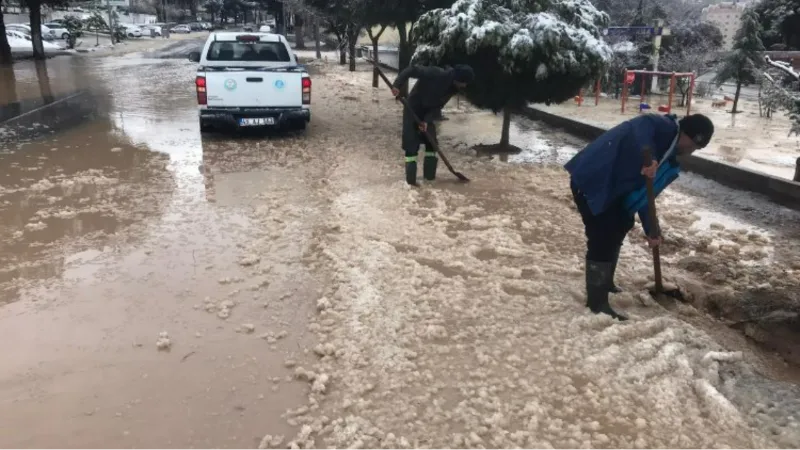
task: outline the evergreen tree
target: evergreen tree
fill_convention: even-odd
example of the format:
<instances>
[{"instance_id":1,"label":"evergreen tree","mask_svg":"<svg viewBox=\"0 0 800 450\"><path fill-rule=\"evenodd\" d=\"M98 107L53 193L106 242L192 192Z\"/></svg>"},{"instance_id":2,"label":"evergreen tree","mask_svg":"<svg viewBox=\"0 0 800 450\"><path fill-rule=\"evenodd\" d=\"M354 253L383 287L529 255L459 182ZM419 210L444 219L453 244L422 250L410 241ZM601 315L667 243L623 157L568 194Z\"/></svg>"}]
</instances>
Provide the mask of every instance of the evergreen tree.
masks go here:
<instances>
[{"instance_id":1,"label":"evergreen tree","mask_svg":"<svg viewBox=\"0 0 800 450\"><path fill-rule=\"evenodd\" d=\"M789 49L800 49L800 0L762 0L756 4L755 9L759 16L760 23L763 30L763 38L765 46L770 47L777 44L785 45Z\"/></svg>"},{"instance_id":2,"label":"evergreen tree","mask_svg":"<svg viewBox=\"0 0 800 450\"><path fill-rule=\"evenodd\" d=\"M733 50L723 62L715 79L718 86L727 81L732 80L736 82L736 90L731 113L738 113L737 107L742 85L748 85L756 82L756 77L763 60L761 52L765 51L760 35L761 29L758 15L754 10L749 8L742 14L740 27L735 36Z\"/></svg>"},{"instance_id":3,"label":"evergreen tree","mask_svg":"<svg viewBox=\"0 0 800 450\"><path fill-rule=\"evenodd\" d=\"M463 63L471 65L477 78L466 90L466 97L478 107L504 113L501 141L497 149L506 152L509 148L509 129L511 112L532 102L537 103L562 102L574 96L583 86L599 77L605 70L612 55L610 47L602 40L600 29L608 25L608 15L597 10L588 0L458 0L451 8L434 10L423 15L416 24L418 44L413 63L444 66Z\"/></svg>"}]
</instances>

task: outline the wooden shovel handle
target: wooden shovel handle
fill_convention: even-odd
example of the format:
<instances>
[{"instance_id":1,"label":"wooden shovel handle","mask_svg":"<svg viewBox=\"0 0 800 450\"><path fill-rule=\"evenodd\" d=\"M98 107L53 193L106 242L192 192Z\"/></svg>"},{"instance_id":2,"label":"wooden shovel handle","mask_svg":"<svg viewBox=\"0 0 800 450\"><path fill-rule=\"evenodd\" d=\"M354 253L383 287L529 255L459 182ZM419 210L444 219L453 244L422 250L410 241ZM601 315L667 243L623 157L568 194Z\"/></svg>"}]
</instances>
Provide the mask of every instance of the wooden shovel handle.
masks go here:
<instances>
[{"instance_id":1,"label":"wooden shovel handle","mask_svg":"<svg viewBox=\"0 0 800 450\"><path fill-rule=\"evenodd\" d=\"M661 235L658 222L653 179L646 177L646 183L648 207L648 219L650 226L650 238L654 239ZM657 294L663 292L663 284L661 268L660 253L659 247L652 248L654 267L655 291ZM643 167L649 167L653 162L652 151L648 145L643 150Z\"/></svg>"}]
</instances>

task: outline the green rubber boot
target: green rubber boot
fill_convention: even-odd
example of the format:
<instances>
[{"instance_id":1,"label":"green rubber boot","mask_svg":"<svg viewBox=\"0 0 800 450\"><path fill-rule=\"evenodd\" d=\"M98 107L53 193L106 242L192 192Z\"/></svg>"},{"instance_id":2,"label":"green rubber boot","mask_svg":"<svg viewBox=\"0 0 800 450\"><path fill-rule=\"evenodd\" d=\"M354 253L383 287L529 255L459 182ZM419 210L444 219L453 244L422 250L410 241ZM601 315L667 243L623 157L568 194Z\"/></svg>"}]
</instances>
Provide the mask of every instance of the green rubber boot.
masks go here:
<instances>
[{"instance_id":1,"label":"green rubber boot","mask_svg":"<svg viewBox=\"0 0 800 450\"><path fill-rule=\"evenodd\" d=\"M416 157L406 157L406 162L405 166L406 174L406 180L408 184L414 186L418 186L417 179L417 162Z\"/></svg>"},{"instance_id":2,"label":"green rubber boot","mask_svg":"<svg viewBox=\"0 0 800 450\"><path fill-rule=\"evenodd\" d=\"M435 180L438 162L438 158L436 152L426 151L424 161L423 173L425 180L431 181Z\"/></svg>"}]
</instances>

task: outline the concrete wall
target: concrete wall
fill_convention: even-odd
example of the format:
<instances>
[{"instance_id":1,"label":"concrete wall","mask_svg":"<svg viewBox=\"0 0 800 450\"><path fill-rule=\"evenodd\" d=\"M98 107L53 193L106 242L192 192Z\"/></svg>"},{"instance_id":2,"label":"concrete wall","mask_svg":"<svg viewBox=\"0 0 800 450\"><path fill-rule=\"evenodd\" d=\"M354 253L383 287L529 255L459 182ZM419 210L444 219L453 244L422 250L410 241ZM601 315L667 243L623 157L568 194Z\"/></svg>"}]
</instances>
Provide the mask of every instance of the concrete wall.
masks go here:
<instances>
[{"instance_id":1,"label":"concrete wall","mask_svg":"<svg viewBox=\"0 0 800 450\"><path fill-rule=\"evenodd\" d=\"M800 184L792 181L757 172L726 163L695 156L687 156L680 159L681 167L688 171L696 173L719 183L735 189L744 190L761 194L778 203L795 208L800 208ZM607 129L576 120L542 111L533 107L529 107L524 110L525 115L534 120L538 120L553 126L561 128L570 133L588 140L592 140L604 133Z\"/></svg>"},{"instance_id":2,"label":"concrete wall","mask_svg":"<svg viewBox=\"0 0 800 450\"><path fill-rule=\"evenodd\" d=\"M5 24L23 24L29 22L29 16L26 14L4 14L3 20Z\"/></svg>"},{"instance_id":3,"label":"concrete wall","mask_svg":"<svg viewBox=\"0 0 800 450\"><path fill-rule=\"evenodd\" d=\"M386 46L378 46L378 60L379 65L395 70L398 70L399 66L399 54L397 48ZM368 61L374 61L375 57L373 53L372 45L362 46L362 51Z\"/></svg>"},{"instance_id":4,"label":"concrete wall","mask_svg":"<svg viewBox=\"0 0 800 450\"><path fill-rule=\"evenodd\" d=\"M155 15L145 14L138 14L132 13L128 15L118 13L118 19L120 23L143 25L142 24L156 23L157 19ZM83 19L90 17L90 12L62 11L56 11L43 12L43 22L47 22L56 19L62 19L66 16L71 15ZM26 14L6 14L4 17L4 22L9 24L22 23L29 23L29 16ZM107 18L107 12L102 12L102 17Z\"/></svg>"}]
</instances>

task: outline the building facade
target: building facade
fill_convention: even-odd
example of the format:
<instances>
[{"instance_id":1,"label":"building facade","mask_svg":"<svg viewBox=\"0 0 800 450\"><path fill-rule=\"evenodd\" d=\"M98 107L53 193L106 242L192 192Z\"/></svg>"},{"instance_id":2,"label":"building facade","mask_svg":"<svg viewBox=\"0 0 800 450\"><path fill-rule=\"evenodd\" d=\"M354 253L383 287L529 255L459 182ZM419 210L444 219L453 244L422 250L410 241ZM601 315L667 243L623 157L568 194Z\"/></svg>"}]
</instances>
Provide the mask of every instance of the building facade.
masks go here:
<instances>
[{"instance_id":1,"label":"building facade","mask_svg":"<svg viewBox=\"0 0 800 450\"><path fill-rule=\"evenodd\" d=\"M702 10L702 20L715 24L721 30L723 37L723 50L729 50L732 48L735 35L741 24L741 16L748 4L744 2L722 2L708 6Z\"/></svg>"}]
</instances>

